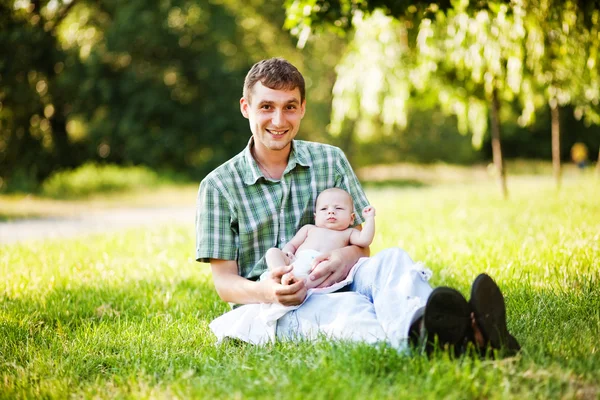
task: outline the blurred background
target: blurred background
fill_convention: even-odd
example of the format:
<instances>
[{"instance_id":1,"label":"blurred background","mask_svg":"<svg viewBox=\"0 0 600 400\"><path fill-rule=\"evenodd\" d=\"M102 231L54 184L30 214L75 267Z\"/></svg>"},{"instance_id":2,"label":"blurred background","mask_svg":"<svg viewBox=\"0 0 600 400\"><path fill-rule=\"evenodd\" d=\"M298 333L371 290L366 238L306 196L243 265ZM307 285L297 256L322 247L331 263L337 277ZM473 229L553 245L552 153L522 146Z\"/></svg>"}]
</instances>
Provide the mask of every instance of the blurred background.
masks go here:
<instances>
[{"instance_id":1,"label":"blurred background","mask_svg":"<svg viewBox=\"0 0 600 400\"><path fill-rule=\"evenodd\" d=\"M200 0L60 1L0 0L0 192L52 193L60 172L87 169L89 179L101 165L138 168L140 183L147 172L174 181L199 181L206 173L242 150L251 133L238 107L247 70L259 59L277 56L285 57L299 68L307 80L307 112L298 138L340 145L355 167L400 163L482 165L494 162L500 176L506 159L553 160L555 178L560 179L560 162L576 162L583 168L596 162L600 146L599 90L599 11L597 1L444 1L440 2L343 0L336 1Z\"/></svg>"}]
</instances>

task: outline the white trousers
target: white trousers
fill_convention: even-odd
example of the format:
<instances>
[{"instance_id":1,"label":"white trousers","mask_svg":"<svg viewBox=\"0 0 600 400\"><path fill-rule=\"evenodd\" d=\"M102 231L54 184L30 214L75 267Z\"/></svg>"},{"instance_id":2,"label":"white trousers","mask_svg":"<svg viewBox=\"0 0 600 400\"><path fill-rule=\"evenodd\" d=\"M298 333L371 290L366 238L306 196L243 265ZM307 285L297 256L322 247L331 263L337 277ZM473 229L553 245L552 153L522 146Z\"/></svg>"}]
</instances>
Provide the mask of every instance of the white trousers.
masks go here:
<instances>
[{"instance_id":1,"label":"white trousers","mask_svg":"<svg viewBox=\"0 0 600 400\"><path fill-rule=\"evenodd\" d=\"M350 291L325 294L315 294L306 300L302 306L285 314L277 322L276 337L281 340L301 338L311 340L322 336L334 339L340 339L373 343L386 343L401 351L406 349L409 330L411 323L422 315L428 297L432 291L428 281L431 276L431 271L418 263L414 263L407 253L398 248L392 248L383 251L365 261L359 266L349 287Z\"/></svg>"}]
</instances>

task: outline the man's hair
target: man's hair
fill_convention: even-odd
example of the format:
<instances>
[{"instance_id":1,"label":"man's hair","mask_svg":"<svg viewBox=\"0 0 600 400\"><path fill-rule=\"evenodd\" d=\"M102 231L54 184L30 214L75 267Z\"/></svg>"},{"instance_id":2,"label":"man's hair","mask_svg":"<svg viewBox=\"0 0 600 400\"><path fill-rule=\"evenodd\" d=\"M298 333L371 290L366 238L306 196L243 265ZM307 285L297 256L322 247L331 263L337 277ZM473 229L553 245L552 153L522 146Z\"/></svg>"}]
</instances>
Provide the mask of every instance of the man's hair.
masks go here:
<instances>
[{"instance_id":1,"label":"man's hair","mask_svg":"<svg viewBox=\"0 0 600 400\"><path fill-rule=\"evenodd\" d=\"M300 89L301 103L305 98L305 82L303 77L296 67L283 58L273 58L260 61L254 64L246 76L243 89L243 96L249 102L251 102L251 93L254 86L257 82L261 82L264 86L274 90L293 90L296 88Z\"/></svg>"}]
</instances>

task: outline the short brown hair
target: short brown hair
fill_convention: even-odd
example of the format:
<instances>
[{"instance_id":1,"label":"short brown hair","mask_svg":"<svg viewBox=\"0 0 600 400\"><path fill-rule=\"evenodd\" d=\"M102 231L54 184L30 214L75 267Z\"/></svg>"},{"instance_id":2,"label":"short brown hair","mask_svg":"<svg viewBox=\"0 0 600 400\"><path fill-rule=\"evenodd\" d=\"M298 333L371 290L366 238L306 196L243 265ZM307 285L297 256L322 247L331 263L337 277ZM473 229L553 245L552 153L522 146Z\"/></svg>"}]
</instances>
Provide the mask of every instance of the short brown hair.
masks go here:
<instances>
[{"instance_id":1,"label":"short brown hair","mask_svg":"<svg viewBox=\"0 0 600 400\"><path fill-rule=\"evenodd\" d=\"M286 60L282 58L270 58L258 62L254 64L246 76L243 89L243 96L249 102L251 101L250 97L252 88L257 82L261 82L266 87L276 90L293 90L296 88L300 89L301 103L305 98L305 82L303 77L296 67Z\"/></svg>"}]
</instances>

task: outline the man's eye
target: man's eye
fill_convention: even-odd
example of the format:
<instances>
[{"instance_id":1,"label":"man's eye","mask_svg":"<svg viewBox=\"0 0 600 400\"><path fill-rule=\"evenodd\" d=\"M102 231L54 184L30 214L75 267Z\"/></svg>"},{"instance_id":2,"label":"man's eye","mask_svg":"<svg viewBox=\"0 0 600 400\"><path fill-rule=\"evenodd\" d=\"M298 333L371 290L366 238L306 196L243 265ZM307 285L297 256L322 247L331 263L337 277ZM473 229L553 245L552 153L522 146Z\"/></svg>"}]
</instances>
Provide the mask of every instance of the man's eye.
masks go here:
<instances>
[{"instance_id":1,"label":"man's eye","mask_svg":"<svg viewBox=\"0 0 600 400\"><path fill-rule=\"evenodd\" d=\"M267 110L271 108L270 105L263 105L262 104L261 109Z\"/></svg>"}]
</instances>

